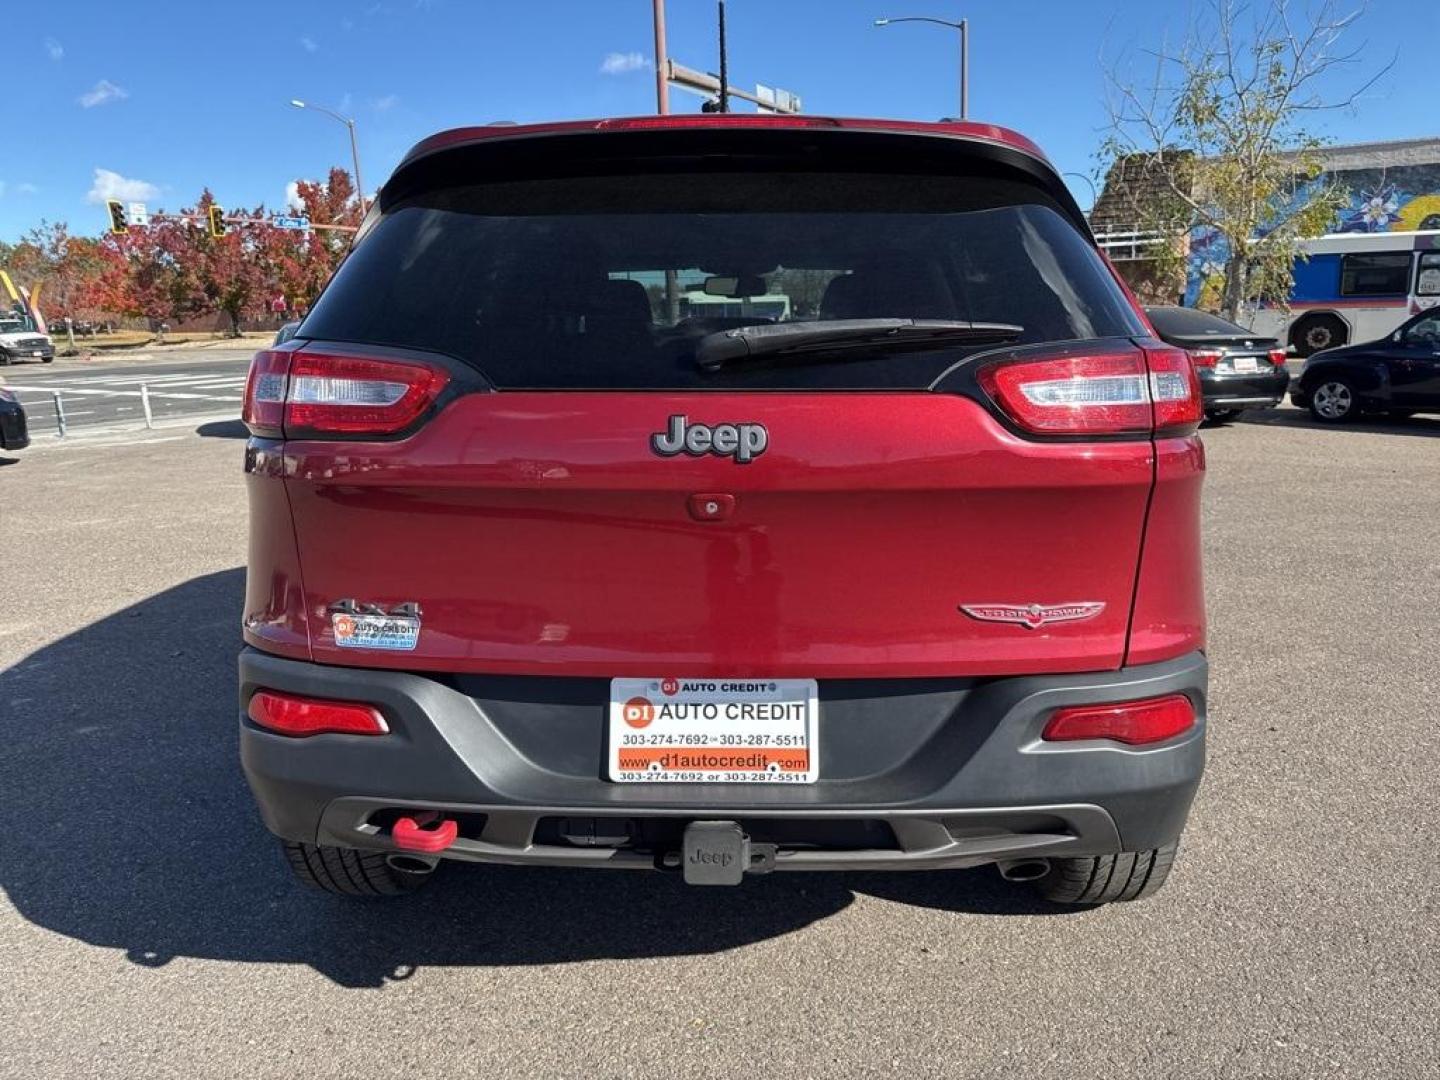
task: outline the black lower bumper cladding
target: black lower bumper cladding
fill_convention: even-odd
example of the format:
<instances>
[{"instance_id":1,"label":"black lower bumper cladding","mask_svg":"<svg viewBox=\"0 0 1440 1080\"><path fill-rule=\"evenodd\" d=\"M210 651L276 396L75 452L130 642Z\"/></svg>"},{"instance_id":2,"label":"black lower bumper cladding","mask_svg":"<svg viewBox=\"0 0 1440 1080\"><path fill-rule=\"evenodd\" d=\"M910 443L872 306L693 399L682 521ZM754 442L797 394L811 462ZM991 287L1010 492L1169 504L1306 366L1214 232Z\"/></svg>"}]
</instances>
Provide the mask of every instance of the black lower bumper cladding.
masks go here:
<instances>
[{"instance_id":1,"label":"black lower bumper cladding","mask_svg":"<svg viewBox=\"0 0 1440 1080\"><path fill-rule=\"evenodd\" d=\"M512 864L681 869L689 826L718 821L713 836L741 835L748 872L814 869L930 869L972 866L1004 859L1094 855L1159 847L1180 835L1203 770L1207 663L1201 654L1107 673L991 679L830 680L819 683L821 729L819 781L808 785L616 784L605 778L608 680L587 678L482 676L441 677L303 663L245 649L240 658L241 755L245 771L268 828L286 840L395 851L394 826L404 818L435 811L457 824L445 858ZM1190 731L1153 747L1126 747L1116 743L1046 743L1039 737L1048 716L1060 706L1131 700L1176 693L1191 697L1198 721ZM297 739L266 732L243 716L249 696L257 689L374 703L392 729L383 737L328 735Z\"/></svg>"}]
</instances>

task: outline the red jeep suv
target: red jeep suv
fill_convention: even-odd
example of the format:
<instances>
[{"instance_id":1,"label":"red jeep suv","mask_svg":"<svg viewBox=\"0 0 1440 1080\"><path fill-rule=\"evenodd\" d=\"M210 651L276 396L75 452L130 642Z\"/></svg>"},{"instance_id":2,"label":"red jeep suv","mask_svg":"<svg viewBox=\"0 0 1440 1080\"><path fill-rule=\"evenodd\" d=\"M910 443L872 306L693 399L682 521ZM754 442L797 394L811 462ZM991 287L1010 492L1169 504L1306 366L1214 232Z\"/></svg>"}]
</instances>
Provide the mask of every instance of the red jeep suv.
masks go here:
<instances>
[{"instance_id":1,"label":"red jeep suv","mask_svg":"<svg viewBox=\"0 0 1440 1080\"><path fill-rule=\"evenodd\" d=\"M240 674L241 754L262 814L301 881L341 894L397 894L419 885L442 860L678 871L691 884L733 884L768 871L966 868L989 863L1058 902L1096 903L1145 897L1165 881L1203 769L1206 672L1199 538L1201 397L1189 357L1159 340L1105 260L1055 170L1026 138L985 124L716 115L468 128L432 136L410 151L378 196L349 255L291 341L255 356L244 398L251 533Z\"/></svg>"}]
</instances>

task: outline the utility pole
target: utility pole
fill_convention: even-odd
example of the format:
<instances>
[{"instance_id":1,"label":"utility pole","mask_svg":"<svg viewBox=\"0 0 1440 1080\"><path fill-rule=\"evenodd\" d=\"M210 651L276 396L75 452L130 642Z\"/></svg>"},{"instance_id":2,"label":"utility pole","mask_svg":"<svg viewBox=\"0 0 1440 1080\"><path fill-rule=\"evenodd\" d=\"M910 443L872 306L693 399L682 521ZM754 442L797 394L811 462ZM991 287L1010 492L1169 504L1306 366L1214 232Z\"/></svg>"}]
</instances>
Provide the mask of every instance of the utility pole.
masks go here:
<instances>
[{"instance_id":1,"label":"utility pole","mask_svg":"<svg viewBox=\"0 0 1440 1080\"><path fill-rule=\"evenodd\" d=\"M669 70L670 66L666 36L664 0L652 0L655 44L655 73L656 79L657 113L663 115L669 114ZM664 271L664 293L667 322L673 327L679 320L679 295L677 270L667 267Z\"/></svg>"},{"instance_id":2,"label":"utility pole","mask_svg":"<svg viewBox=\"0 0 1440 1080\"><path fill-rule=\"evenodd\" d=\"M726 41L726 9L725 0L718 0L719 67L719 113L729 113L729 94L727 52Z\"/></svg>"},{"instance_id":3,"label":"utility pole","mask_svg":"<svg viewBox=\"0 0 1440 1080\"><path fill-rule=\"evenodd\" d=\"M655 48L654 62L656 82L657 113L661 115L669 114L668 55L666 37L664 0L652 0L653 12Z\"/></svg>"}]
</instances>

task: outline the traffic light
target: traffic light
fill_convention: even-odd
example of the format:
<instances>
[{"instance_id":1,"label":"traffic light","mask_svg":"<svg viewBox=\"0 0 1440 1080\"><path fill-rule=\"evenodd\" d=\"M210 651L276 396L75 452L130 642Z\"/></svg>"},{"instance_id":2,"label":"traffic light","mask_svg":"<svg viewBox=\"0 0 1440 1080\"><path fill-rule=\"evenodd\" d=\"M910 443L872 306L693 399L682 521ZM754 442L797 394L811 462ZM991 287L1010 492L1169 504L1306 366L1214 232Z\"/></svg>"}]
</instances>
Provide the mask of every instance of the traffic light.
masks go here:
<instances>
[{"instance_id":1,"label":"traffic light","mask_svg":"<svg viewBox=\"0 0 1440 1080\"><path fill-rule=\"evenodd\" d=\"M124 206L120 200L107 200L107 206L110 218L110 224L109 233L114 234L128 234L129 225Z\"/></svg>"},{"instance_id":2,"label":"traffic light","mask_svg":"<svg viewBox=\"0 0 1440 1080\"><path fill-rule=\"evenodd\" d=\"M208 210L209 233L213 237L219 238L224 236L227 230L227 225L224 219L224 211L222 207L212 203Z\"/></svg>"}]
</instances>

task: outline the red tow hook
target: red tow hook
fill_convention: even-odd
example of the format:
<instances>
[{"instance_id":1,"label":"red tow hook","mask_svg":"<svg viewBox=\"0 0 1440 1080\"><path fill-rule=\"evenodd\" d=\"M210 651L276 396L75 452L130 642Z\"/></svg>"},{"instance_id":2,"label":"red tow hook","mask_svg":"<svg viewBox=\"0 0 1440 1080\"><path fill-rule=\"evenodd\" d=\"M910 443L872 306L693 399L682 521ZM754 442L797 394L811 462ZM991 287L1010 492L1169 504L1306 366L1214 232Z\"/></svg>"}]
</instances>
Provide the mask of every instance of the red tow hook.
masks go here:
<instances>
[{"instance_id":1,"label":"red tow hook","mask_svg":"<svg viewBox=\"0 0 1440 1080\"><path fill-rule=\"evenodd\" d=\"M454 819L441 819L439 811L428 811L412 817L402 817L395 822L391 835L396 846L403 850L430 853L440 852L449 847L457 838L458 826Z\"/></svg>"}]
</instances>

